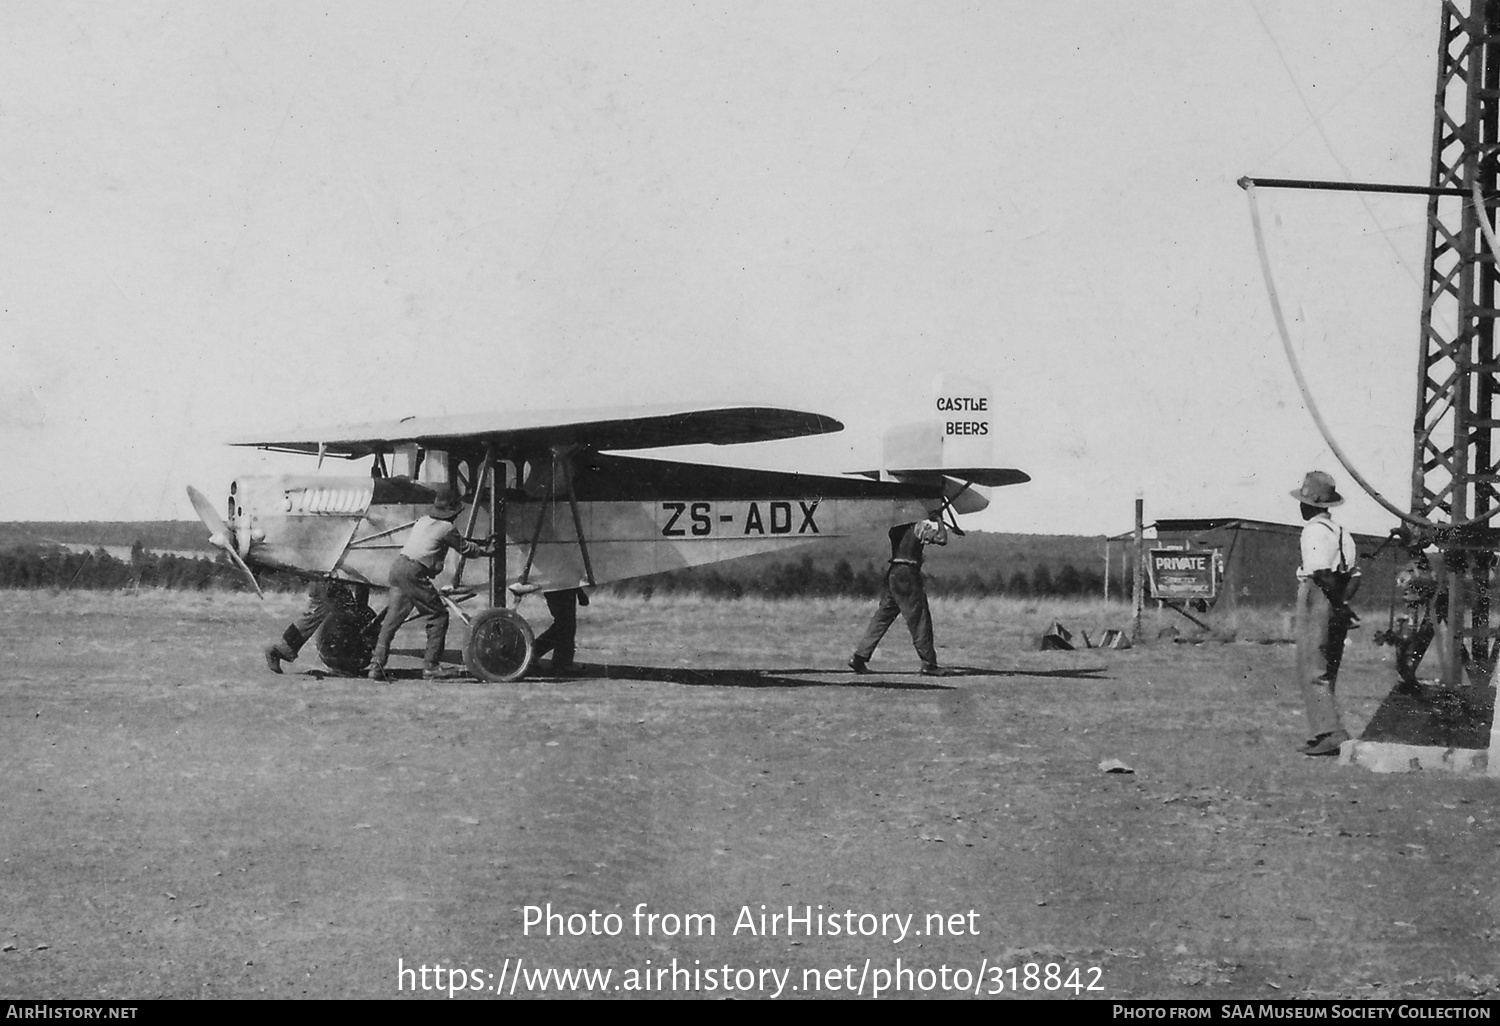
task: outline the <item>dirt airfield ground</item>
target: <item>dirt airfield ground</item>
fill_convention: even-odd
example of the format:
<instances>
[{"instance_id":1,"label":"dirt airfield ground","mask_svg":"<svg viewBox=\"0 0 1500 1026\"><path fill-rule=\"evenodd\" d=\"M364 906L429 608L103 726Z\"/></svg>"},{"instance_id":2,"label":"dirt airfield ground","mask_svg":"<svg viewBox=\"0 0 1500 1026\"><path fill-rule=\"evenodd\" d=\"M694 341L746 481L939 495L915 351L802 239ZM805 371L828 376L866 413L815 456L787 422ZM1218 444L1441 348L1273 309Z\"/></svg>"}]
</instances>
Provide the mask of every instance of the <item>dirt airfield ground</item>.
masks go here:
<instances>
[{"instance_id":1,"label":"dirt airfield ground","mask_svg":"<svg viewBox=\"0 0 1500 1026\"><path fill-rule=\"evenodd\" d=\"M11 998L442 998L461 979L464 999L537 996L536 970L609 969L608 996L773 997L889 990L882 996L973 996L1086 998L1500 998L1499 782L1429 774L1384 776L1295 753L1304 735L1286 644L1160 642L1128 651L1036 652L1035 636L1054 615L1075 630L1128 625L1120 608L965 601L934 603L942 656L966 676L925 680L899 624L864 679L842 668L870 608L861 602L639 602L601 596L581 615L580 656L596 672L585 678L501 686L404 680L391 687L311 675L310 652L282 678L265 671L259 650L299 609L298 596L0 592L0 996ZM1387 650L1370 646L1367 629L1350 648L1343 687L1350 726L1362 726L1392 682ZM526 907L552 905L619 935L550 936L525 924ZM714 936L668 936L669 917L638 933L633 911L713 915ZM760 934L760 909L811 908L824 933ZM868 928L880 918L885 936L830 936L830 922ZM407 628L397 668L415 671L417 631ZM1111 758L1135 772L1101 772Z\"/></svg>"}]
</instances>

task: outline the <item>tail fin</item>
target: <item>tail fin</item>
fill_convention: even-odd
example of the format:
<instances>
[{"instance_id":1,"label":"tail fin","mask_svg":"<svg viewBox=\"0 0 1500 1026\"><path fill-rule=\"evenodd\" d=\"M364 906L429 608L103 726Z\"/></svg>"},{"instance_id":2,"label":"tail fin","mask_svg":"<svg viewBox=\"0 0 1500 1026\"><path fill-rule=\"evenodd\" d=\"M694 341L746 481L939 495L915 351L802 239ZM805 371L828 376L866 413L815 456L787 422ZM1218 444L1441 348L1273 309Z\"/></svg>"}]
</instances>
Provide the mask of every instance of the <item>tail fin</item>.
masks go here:
<instances>
[{"instance_id":1,"label":"tail fin","mask_svg":"<svg viewBox=\"0 0 1500 1026\"><path fill-rule=\"evenodd\" d=\"M1029 475L1019 470L993 466L993 440L992 397L987 384L948 376L937 380L931 420L893 427L884 434L881 477L910 482L945 480L944 490L956 513L978 512L988 506L988 498L970 486L998 487L1030 481Z\"/></svg>"}]
</instances>

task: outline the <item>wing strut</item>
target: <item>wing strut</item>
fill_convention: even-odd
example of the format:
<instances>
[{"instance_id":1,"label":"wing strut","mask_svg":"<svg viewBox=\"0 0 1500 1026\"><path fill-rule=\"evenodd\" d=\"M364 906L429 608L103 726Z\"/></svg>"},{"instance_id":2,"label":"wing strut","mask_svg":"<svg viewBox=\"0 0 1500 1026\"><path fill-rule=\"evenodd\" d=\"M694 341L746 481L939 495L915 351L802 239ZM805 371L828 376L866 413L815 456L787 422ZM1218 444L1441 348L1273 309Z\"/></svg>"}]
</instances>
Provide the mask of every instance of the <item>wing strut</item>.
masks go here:
<instances>
[{"instance_id":1,"label":"wing strut","mask_svg":"<svg viewBox=\"0 0 1500 1026\"><path fill-rule=\"evenodd\" d=\"M472 541L474 528L479 510L478 498L482 487L486 479L492 472L492 452L487 452L485 459L474 482L474 501L470 505L464 537ZM463 573L468 560L460 554L460 559L456 569L453 584L454 588L461 587Z\"/></svg>"},{"instance_id":2,"label":"wing strut","mask_svg":"<svg viewBox=\"0 0 1500 1026\"><path fill-rule=\"evenodd\" d=\"M368 547L368 543L386 538L413 527L417 521L413 520L382 531L351 540L347 548L353 550Z\"/></svg>"},{"instance_id":3,"label":"wing strut","mask_svg":"<svg viewBox=\"0 0 1500 1026\"><path fill-rule=\"evenodd\" d=\"M493 442L486 442L486 460L490 468L490 499L491 529L498 543L491 559L490 574L490 606L505 608L507 601L504 585L506 573L506 503L505 486L506 470L495 460L495 446Z\"/></svg>"},{"instance_id":4,"label":"wing strut","mask_svg":"<svg viewBox=\"0 0 1500 1026\"><path fill-rule=\"evenodd\" d=\"M546 493L539 505L537 521L529 546L526 560L517 583L511 587L518 598L538 589L529 583L529 576L540 540L540 536L545 522L548 507L555 499L555 477L549 473Z\"/></svg>"},{"instance_id":5,"label":"wing strut","mask_svg":"<svg viewBox=\"0 0 1500 1026\"><path fill-rule=\"evenodd\" d=\"M596 584L574 489L572 462L571 456L557 452L557 458L562 460L564 479L585 572L585 580L591 586Z\"/></svg>"},{"instance_id":6,"label":"wing strut","mask_svg":"<svg viewBox=\"0 0 1500 1026\"><path fill-rule=\"evenodd\" d=\"M546 492L541 502L536 523L529 546L526 561L517 583L510 588L519 597L540 589L528 581L545 523L549 506L555 506L558 500L556 480L560 468L585 572L585 583L591 586L596 583L574 488L572 469L572 457L575 447L553 447Z\"/></svg>"}]
</instances>

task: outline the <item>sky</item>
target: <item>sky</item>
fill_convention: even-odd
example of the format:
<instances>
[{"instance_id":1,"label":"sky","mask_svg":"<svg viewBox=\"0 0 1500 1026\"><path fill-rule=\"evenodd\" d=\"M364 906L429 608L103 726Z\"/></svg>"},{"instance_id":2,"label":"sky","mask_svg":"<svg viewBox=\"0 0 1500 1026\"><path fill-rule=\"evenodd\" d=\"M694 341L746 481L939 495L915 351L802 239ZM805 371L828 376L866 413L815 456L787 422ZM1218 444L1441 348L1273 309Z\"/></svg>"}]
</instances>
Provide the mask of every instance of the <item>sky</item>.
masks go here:
<instances>
[{"instance_id":1,"label":"sky","mask_svg":"<svg viewBox=\"0 0 1500 1026\"><path fill-rule=\"evenodd\" d=\"M1338 518L1352 529L1383 534L1396 523L1348 479L1306 411L1276 333L1240 176L1427 183L1440 4L1274 0L899 2L295 2L91 4L0 1L0 520L191 519L186 486L221 495L236 474L310 469L309 461L225 446L233 439L404 415L744 401L818 411L843 421L846 431L817 439L674 452L677 457L824 473L876 466L885 429L931 416L932 382L947 374L988 382L993 396L994 462L1030 473L965 526L1031 533L1110 534L1130 530L1137 496L1148 518L1231 515L1297 523L1292 491L1312 468L1332 471L1348 501ZM1336 440L1363 476L1404 509L1409 499L1425 214L1421 198L1259 190L1273 270L1310 388Z\"/></svg>"}]
</instances>

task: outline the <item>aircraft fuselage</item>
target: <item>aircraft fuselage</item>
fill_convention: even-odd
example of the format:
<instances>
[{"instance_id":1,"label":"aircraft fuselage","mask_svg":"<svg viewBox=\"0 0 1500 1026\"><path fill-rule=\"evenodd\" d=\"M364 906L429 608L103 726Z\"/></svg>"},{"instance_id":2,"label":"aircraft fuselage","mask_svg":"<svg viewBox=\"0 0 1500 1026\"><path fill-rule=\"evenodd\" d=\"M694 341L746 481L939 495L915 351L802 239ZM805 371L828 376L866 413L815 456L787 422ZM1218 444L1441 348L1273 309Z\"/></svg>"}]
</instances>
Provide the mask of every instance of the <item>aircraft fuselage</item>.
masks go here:
<instances>
[{"instance_id":1,"label":"aircraft fuselage","mask_svg":"<svg viewBox=\"0 0 1500 1026\"><path fill-rule=\"evenodd\" d=\"M504 556L496 561L506 585L522 579L544 591L598 584L817 543L920 518L943 501L945 488L852 477L809 475L643 459L582 451L569 457L545 458L507 465L503 495L493 503L487 487L469 485L457 526L466 535L480 539L494 534L495 513L503 523ZM383 586L413 523L426 512L439 481L323 475L276 475L239 478L232 487L228 522L240 552L250 564ZM489 560L463 562L453 555L438 583L485 587L491 575ZM985 498L971 491L963 496L960 512L984 507Z\"/></svg>"}]
</instances>

